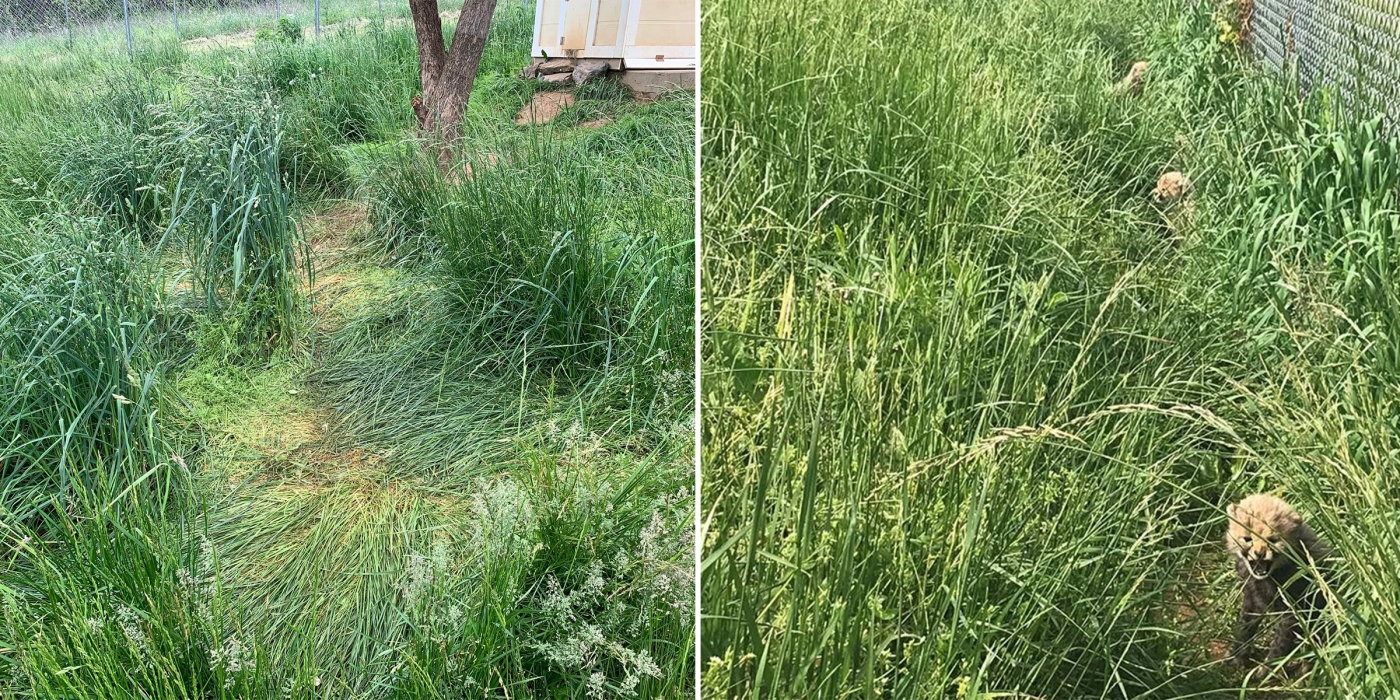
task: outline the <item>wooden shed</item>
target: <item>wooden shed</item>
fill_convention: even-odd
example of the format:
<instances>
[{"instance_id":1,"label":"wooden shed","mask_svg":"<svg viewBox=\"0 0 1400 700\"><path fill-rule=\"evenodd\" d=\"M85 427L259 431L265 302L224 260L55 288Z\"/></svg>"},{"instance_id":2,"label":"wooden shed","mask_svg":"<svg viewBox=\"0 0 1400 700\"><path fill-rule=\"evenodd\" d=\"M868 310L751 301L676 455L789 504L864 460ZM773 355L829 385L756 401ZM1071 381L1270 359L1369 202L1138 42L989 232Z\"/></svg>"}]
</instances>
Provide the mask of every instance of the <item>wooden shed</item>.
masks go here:
<instances>
[{"instance_id":1,"label":"wooden shed","mask_svg":"<svg viewBox=\"0 0 1400 700\"><path fill-rule=\"evenodd\" d=\"M693 74L697 64L697 0L537 0L532 51L535 60L566 58L575 62L606 60L611 70L680 72ZM680 81L693 84L693 77Z\"/></svg>"}]
</instances>

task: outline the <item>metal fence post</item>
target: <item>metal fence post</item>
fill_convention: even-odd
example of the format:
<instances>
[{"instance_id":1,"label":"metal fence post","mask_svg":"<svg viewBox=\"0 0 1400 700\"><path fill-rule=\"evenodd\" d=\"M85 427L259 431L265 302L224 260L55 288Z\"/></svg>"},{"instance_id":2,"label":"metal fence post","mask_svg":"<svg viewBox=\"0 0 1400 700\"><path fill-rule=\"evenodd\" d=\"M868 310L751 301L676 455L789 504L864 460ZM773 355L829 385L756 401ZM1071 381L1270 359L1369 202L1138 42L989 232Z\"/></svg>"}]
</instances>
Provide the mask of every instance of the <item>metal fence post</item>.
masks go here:
<instances>
[{"instance_id":1,"label":"metal fence post","mask_svg":"<svg viewBox=\"0 0 1400 700\"><path fill-rule=\"evenodd\" d=\"M276 12L278 20L280 20L282 16L280 8L280 0L276 0L275 5Z\"/></svg>"},{"instance_id":2,"label":"metal fence post","mask_svg":"<svg viewBox=\"0 0 1400 700\"><path fill-rule=\"evenodd\" d=\"M64 0L65 15L66 19L68 42L69 47L71 48L73 44L72 19L69 0Z\"/></svg>"},{"instance_id":3,"label":"metal fence post","mask_svg":"<svg viewBox=\"0 0 1400 700\"><path fill-rule=\"evenodd\" d=\"M318 40L321 34L321 5L320 0L315 0L315 35Z\"/></svg>"},{"instance_id":4,"label":"metal fence post","mask_svg":"<svg viewBox=\"0 0 1400 700\"><path fill-rule=\"evenodd\" d=\"M178 0L172 0L172 9L174 20L174 28L177 42L179 40L180 32L179 28L178 5Z\"/></svg>"},{"instance_id":5,"label":"metal fence post","mask_svg":"<svg viewBox=\"0 0 1400 700\"><path fill-rule=\"evenodd\" d=\"M123 0L124 21L125 27L126 40L129 56L134 56L134 52L132 38L130 22L129 0Z\"/></svg>"}]
</instances>

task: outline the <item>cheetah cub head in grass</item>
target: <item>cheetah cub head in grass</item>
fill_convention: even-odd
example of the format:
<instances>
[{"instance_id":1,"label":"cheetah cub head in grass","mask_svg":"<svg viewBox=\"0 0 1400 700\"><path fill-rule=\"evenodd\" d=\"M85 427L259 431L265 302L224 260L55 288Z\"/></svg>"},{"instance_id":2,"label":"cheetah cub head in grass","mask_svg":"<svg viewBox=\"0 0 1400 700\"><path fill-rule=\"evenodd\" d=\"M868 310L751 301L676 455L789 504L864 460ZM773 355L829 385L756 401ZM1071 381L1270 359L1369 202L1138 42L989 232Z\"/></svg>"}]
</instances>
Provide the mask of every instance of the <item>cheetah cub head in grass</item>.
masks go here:
<instances>
[{"instance_id":1,"label":"cheetah cub head in grass","mask_svg":"<svg viewBox=\"0 0 1400 700\"><path fill-rule=\"evenodd\" d=\"M1228 520L1227 549L1243 563L1250 576L1260 580L1268 578L1277 564L1286 558L1291 548L1296 548L1306 528L1299 513L1283 500L1269 495L1255 494L1227 507Z\"/></svg>"},{"instance_id":2,"label":"cheetah cub head in grass","mask_svg":"<svg viewBox=\"0 0 1400 700\"><path fill-rule=\"evenodd\" d=\"M1191 193L1192 184L1189 178L1179 171L1170 171L1160 176L1152 194L1154 200L1159 203L1170 204L1178 202Z\"/></svg>"},{"instance_id":3,"label":"cheetah cub head in grass","mask_svg":"<svg viewBox=\"0 0 1400 700\"><path fill-rule=\"evenodd\" d=\"M1144 77L1148 69L1148 63L1144 61L1138 61L1133 64L1126 75L1114 86L1113 90L1119 94L1137 95L1141 93Z\"/></svg>"}]
</instances>

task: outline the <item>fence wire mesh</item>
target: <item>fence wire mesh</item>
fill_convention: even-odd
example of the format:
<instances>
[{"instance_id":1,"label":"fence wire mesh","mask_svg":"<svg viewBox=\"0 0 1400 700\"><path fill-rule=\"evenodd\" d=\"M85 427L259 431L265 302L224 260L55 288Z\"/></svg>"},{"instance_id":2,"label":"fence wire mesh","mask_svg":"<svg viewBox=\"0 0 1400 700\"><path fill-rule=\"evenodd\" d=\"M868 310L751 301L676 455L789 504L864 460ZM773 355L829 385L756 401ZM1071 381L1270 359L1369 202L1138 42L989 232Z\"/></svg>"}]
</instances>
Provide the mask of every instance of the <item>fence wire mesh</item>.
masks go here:
<instances>
[{"instance_id":1,"label":"fence wire mesh","mask_svg":"<svg viewBox=\"0 0 1400 700\"><path fill-rule=\"evenodd\" d=\"M257 29L275 30L279 19L286 18L309 39L345 19L407 16L407 2L380 0L0 0L0 42L59 40L87 46L110 42L128 50L138 50L170 41L226 43L251 42Z\"/></svg>"},{"instance_id":2,"label":"fence wire mesh","mask_svg":"<svg viewBox=\"0 0 1400 700\"><path fill-rule=\"evenodd\" d=\"M1254 0L1247 8L1245 26L1250 47L1259 58L1280 69L1296 67L1300 89L1307 91L1323 86L1332 86L1347 106L1382 115L1393 123L1400 117L1400 0Z\"/></svg>"}]
</instances>

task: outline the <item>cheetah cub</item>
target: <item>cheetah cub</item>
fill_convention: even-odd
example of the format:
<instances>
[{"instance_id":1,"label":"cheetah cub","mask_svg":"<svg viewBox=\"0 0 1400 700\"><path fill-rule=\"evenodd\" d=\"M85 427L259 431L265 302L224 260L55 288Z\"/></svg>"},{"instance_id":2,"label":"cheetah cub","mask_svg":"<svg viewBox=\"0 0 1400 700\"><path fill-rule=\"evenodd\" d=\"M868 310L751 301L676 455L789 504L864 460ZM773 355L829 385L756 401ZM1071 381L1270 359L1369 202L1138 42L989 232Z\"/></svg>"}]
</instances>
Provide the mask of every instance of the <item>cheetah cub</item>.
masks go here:
<instances>
[{"instance_id":1,"label":"cheetah cub","mask_svg":"<svg viewBox=\"0 0 1400 700\"><path fill-rule=\"evenodd\" d=\"M1178 171L1171 171L1163 174L1159 177L1157 184L1152 193L1153 200L1161 204L1173 204L1180 201L1191 193L1193 185L1190 179L1184 174Z\"/></svg>"},{"instance_id":2,"label":"cheetah cub","mask_svg":"<svg viewBox=\"0 0 1400 700\"><path fill-rule=\"evenodd\" d=\"M1260 627L1267 616L1277 615L1277 623L1266 658L1273 661L1287 656L1301 643L1304 623L1315 623L1326 601L1315 579L1316 570L1330 554L1330 550L1290 504L1273 496L1256 494L1226 508L1229 522L1225 545L1234 559L1235 572L1243 585L1243 602L1232 656L1243 664L1257 660L1254 645Z\"/></svg>"},{"instance_id":3,"label":"cheetah cub","mask_svg":"<svg viewBox=\"0 0 1400 700\"><path fill-rule=\"evenodd\" d=\"M1135 96L1141 93L1144 77L1148 68L1148 63L1143 60L1133 63L1126 75L1117 83L1110 88L1110 92L1117 94Z\"/></svg>"}]
</instances>

